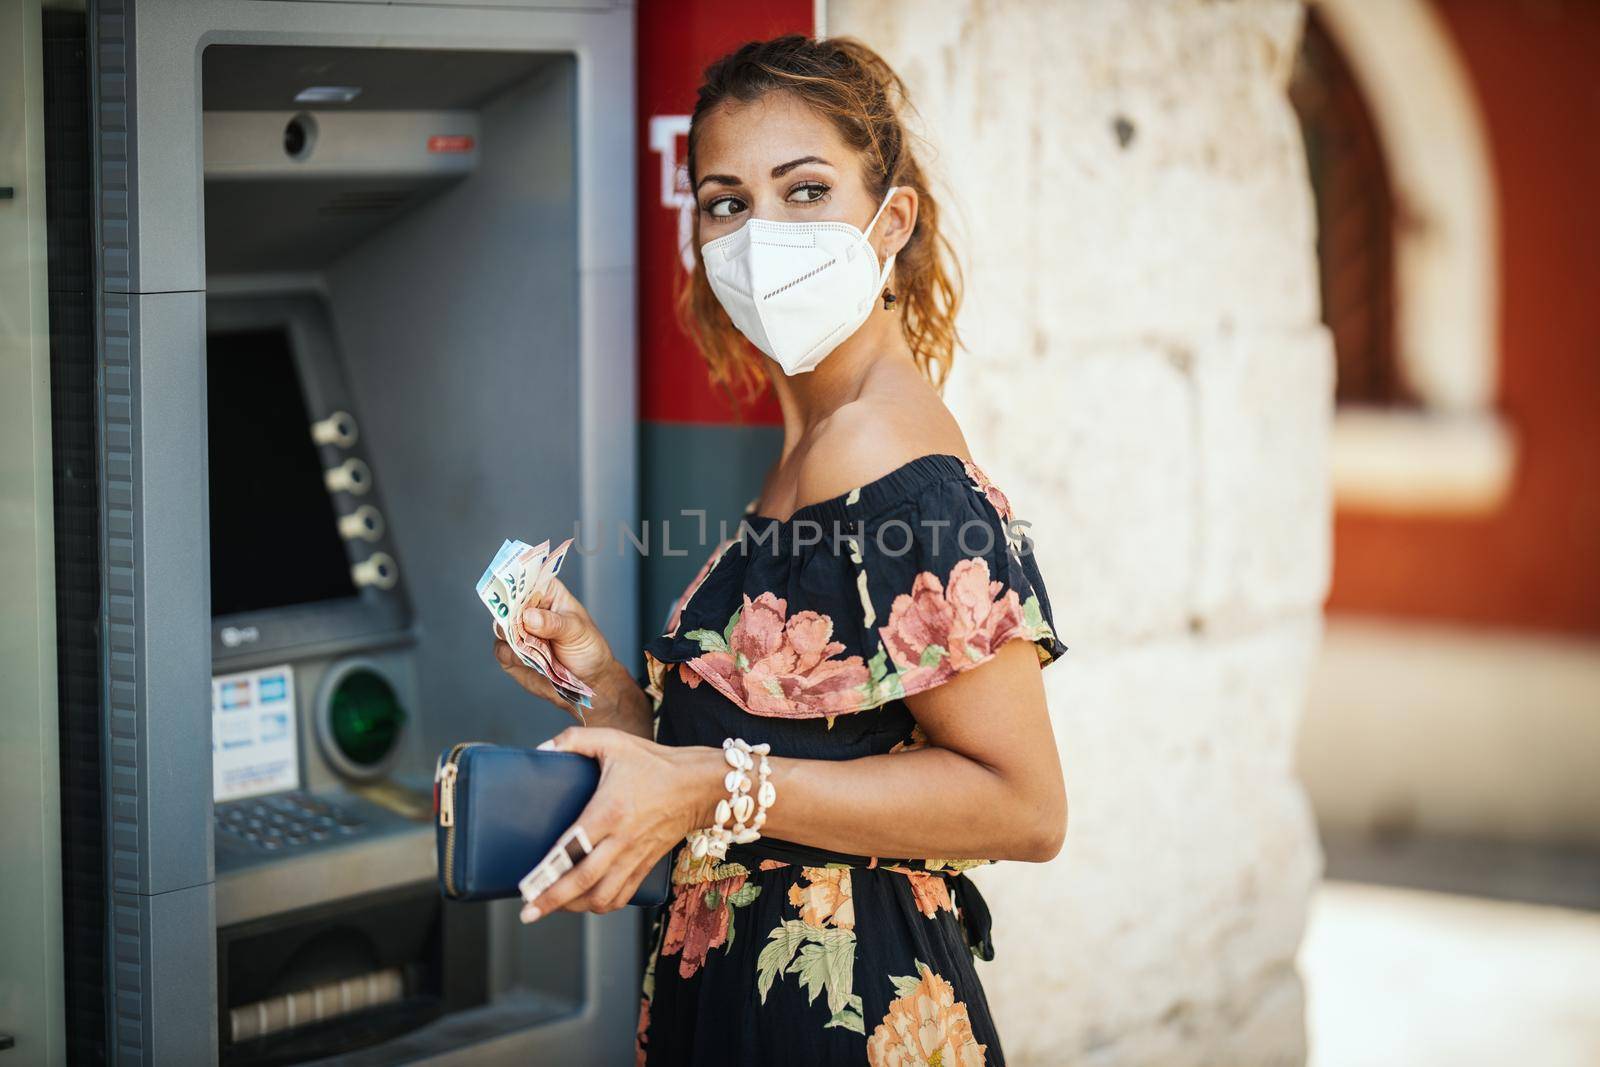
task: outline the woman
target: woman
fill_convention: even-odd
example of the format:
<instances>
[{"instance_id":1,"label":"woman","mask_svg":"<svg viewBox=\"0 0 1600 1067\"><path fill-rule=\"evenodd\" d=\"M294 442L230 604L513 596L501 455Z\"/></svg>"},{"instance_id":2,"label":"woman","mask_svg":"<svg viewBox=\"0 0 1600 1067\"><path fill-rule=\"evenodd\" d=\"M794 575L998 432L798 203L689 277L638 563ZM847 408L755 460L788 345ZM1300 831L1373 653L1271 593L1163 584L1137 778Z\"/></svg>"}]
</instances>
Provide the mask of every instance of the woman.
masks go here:
<instances>
[{"instance_id":1,"label":"woman","mask_svg":"<svg viewBox=\"0 0 1600 1067\"><path fill-rule=\"evenodd\" d=\"M747 45L708 68L691 122L687 162L696 205L697 263L682 306L716 382L769 381L784 414L784 448L735 537L716 548L645 652L650 675L643 687L615 657L581 606L560 583L526 621L596 693L585 728L570 728L546 744L599 758L601 785L580 820L596 850L522 912L525 923L556 909L607 912L625 903L659 857L677 847L671 901L655 929L637 1038L641 1064L1001 1064L1003 1055L972 960L991 957L986 908L962 871L991 860L1047 861L1060 850L1067 804L1039 672L1061 654L1039 570L1002 494L974 463L938 391L953 356L958 289L933 200L900 121L904 85L878 56L858 42L788 37ZM496 644L498 662L532 693L555 700L550 684Z\"/></svg>"}]
</instances>

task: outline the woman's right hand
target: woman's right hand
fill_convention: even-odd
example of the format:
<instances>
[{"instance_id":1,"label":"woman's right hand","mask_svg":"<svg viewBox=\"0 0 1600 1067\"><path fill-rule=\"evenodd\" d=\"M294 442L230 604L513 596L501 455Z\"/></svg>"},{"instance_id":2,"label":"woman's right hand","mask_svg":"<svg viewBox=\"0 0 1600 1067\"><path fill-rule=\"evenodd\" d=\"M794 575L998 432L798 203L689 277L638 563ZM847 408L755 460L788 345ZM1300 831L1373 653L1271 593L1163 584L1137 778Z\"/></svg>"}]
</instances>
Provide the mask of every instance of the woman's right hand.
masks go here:
<instances>
[{"instance_id":1,"label":"woman's right hand","mask_svg":"<svg viewBox=\"0 0 1600 1067\"><path fill-rule=\"evenodd\" d=\"M520 662L497 625L493 652L502 669L527 691L554 704L580 720L639 733L641 714L647 723L649 714L640 705L648 701L632 677L615 657L607 641L579 600L556 578L552 577L542 601L525 609L522 621L524 630L547 641L556 660L593 690L593 706L586 715L563 698L548 678Z\"/></svg>"}]
</instances>

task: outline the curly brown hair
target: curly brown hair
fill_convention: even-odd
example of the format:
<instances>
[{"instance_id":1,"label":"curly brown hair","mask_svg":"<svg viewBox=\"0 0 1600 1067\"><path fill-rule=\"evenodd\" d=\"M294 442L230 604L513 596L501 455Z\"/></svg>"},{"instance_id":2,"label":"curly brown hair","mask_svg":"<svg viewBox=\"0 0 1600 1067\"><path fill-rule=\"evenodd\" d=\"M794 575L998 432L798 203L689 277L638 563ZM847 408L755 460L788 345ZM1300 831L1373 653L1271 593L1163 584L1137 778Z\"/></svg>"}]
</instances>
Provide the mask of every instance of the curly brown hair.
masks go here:
<instances>
[{"instance_id":1,"label":"curly brown hair","mask_svg":"<svg viewBox=\"0 0 1600 1067\"><path fill-rule=\"evenodd\" d=\"M797 34L747 43L707 67L692 115L687 142L687 165L691 189L698 178L697 141L705 118L728 99L748 104L771 92L788 92L833 122L845 142L860 154L868 190L880 202L891 186L913 188L919 196L919 212L913 232L895 260L895 289L901 311L901 329L918 367L936 389L942 389L961 341L954 323L963 285L952 246L940 229L940 209L913 150L902 113L910 107L905 84L881 56L860 41L846 37L819 39ZM768 383L758 353L739 333L711 290L699 252L699 211L694 212L693 239L694 269L680 280L677 295L678 319L703 354L713 384L724 391L735 406L758 395Z\"/></svg>"}]
</instances>

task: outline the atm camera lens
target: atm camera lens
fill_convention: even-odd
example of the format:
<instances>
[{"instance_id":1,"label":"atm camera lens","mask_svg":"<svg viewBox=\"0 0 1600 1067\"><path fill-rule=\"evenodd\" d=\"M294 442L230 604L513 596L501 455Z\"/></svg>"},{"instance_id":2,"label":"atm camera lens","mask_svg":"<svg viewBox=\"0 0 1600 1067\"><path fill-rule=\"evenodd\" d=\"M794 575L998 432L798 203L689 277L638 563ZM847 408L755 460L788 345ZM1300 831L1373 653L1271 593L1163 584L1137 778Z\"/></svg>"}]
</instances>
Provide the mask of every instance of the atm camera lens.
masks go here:
<instances>
[{"instance_id":1,"label":"atm camera lens","mask_svg":"<svg viewBox=\"0 0 1600 1067\"><path fill-rule=\"evenodd\" d=\"M356 669L341 678L330 699L328 713L332 738L342 754L358 767L369 768L381 763L394 748L405 721L405 714L393 689L383 677L371 670Z\"/></svg>"},{"instance_id":2,"label":"atm camera lens","mask_svg":"<svg viewBox=\"0 0 1600 1067\"><path fill-rule=\"evenodd\" d=\"M315 139L316 125L314 118L308 114L299 114L290 119L284 130L284 148L287 155L296 160L304 159L309 155Z\"/></svg>"}]
</instances>

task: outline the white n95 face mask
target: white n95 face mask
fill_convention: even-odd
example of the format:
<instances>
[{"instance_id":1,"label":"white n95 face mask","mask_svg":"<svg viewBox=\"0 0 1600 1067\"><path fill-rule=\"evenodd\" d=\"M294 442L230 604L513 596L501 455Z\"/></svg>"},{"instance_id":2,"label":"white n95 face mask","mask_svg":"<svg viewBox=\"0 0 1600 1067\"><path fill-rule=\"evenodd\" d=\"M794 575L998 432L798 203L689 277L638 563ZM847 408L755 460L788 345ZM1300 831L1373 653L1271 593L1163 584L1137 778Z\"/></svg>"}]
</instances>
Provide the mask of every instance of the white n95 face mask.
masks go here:
<instances>
[{"instance_id":1,"label":"white n95 face mask","mask_svg":"<svg viewBox=\"0 0 1600 1067\"><path fill-rule=\"evenodd\" d=\"M889 255L880 268L876 254L867 237L896 189L891 187L864 233L845 221L787 222L750 218L739 230L702 245L701 254L711 288L739 331L791 376L810 371L866 321L890 274L895 256Z\"/></svg>"}]
</instances>

